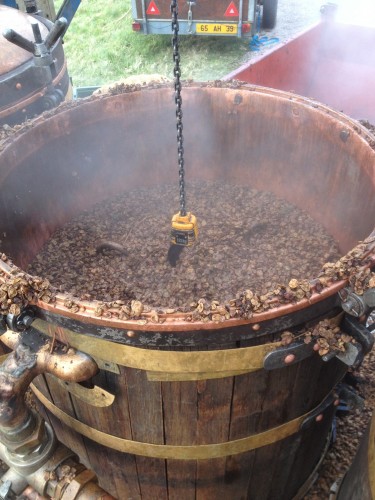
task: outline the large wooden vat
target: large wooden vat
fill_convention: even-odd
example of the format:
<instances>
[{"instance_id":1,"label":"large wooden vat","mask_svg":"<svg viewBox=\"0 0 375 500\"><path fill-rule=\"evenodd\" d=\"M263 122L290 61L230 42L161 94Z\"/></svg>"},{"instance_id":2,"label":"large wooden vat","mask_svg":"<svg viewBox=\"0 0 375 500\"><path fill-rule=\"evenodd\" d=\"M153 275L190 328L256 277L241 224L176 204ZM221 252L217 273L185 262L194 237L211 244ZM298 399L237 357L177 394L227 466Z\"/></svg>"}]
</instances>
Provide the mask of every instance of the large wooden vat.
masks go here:
<instances>
[{"instance_id":1,"label":"large wooden vat","mask_svg":"<svg viewBox=\"0 0 375 500\"><path fill-rule=\"evenodd\" d=\"M37 319L33 326L95 357L101 369L90 386L63 385L51 376L40 377L33 387L60 439L78 453L82 461L97 472L102 486L118 499L289 499L301 495L327 444L334 407L334 387L346 372L346 366L335 357L326 362L305 343L285 347L278 341L285 328L300 331L341 311L338 292L348 283L344 280L331 282L326 288L306 299L264 311L249 318L236 317L219 322L188 321L186 313L161 313L164 323L121 319L94 315L95 304L76 301L74 311L61 293L52 305L40 300L32 306ZM343 253L350 250L373 230L375 209L374 153L366 130L344 116L302 98L253 86L224 85L192 85L183 89L186 153L195 156L189 167L189 176L199 179L219 179L271 191L312 213L339 242ZM0 156L1 218L2 250L24 269L55 229L79 211L132 187L157 185L176 176L173 91L164 86L94 98L60 108L5 140ZM280 355L270 366L264 359L277 348ZM2 260L0 265L5 275L12 270Z\"/></svg>"}]
</instances>

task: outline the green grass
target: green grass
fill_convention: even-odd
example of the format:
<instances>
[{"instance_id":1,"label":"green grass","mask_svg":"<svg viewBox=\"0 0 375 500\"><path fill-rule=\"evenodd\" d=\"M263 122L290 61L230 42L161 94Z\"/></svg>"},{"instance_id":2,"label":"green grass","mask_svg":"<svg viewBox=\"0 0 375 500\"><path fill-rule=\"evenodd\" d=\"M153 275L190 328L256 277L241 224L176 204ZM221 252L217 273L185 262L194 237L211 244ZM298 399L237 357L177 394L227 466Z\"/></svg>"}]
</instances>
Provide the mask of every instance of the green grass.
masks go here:
<instances>
[{"instance_id":1,"label":"green grass","mask_svg":"<svg viewBox=\"0 0 375 500\"><path fill-rule=\"evenodd\" d=\"M68 62L69 73L75 86L100 85L138 74L150 74L155 73L172 78L173 72L171 37L167 35L144 35L131 31L132 17L130 0L83 0L64 38L64 47ZM180 43L182 79L193 79L197 81L211 80L220 78L240 65L248 52L248 41L230 38L182 36ZM60 0L55 2L56 11L61 4Z\"/></svg>"}]
</instances>

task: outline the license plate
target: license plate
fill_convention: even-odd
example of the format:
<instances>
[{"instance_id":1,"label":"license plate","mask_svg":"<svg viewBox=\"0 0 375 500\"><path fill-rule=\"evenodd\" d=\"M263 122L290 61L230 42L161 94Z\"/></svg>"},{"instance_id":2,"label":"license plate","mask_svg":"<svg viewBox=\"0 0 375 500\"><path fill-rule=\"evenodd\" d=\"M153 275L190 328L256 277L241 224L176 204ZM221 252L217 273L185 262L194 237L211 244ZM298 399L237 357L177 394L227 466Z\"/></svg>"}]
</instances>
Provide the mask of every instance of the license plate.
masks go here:
<instances>
[{"instance_id":1,"label":"license plate","mask_svg":"<svg viewBox=\"0 0 375 500\"><path fill-rule=\"evenodd\" d=\"M231 23L232 24L204 23L206 24L201 23L197 23L196 28L196 33L201 34L227 35L237 34L237 24Z\"/></svg>"}]
</instances>

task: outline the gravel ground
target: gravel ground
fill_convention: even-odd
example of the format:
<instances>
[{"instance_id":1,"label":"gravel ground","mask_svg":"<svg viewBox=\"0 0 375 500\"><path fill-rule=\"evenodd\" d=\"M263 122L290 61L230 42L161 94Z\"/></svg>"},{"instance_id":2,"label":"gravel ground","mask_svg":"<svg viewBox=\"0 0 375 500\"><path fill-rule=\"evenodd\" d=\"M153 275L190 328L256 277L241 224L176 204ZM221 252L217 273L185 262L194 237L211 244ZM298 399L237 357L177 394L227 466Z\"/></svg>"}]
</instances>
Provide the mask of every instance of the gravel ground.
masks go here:
<instances>
[{"instance_id":1,"label":"gravel ground","mask_svg":"<svg viewBox=\"0 0 375 500\"><path fill-rule=\"evenodd\" d=\"M322 0L279 0L278 4L277 21L275 28L271 30L260 30L258 37L266 36L270 39L275 37L280 43L284 43L292 38L320 21L320 8L323 2ZM278 44L278 41L269 45L258 46L258 50L248 52L244 59L244 63L257 57L264 55Z\"/></svg>"},{"instance_id":2,"label":"gravel ground","mask_svg":"<svg viewBox=\"0 0 375 500\"><path fill-rule=\"evenodd\" d=\"M375 361L375 353L373 349L365 359L358 371L353 374L356 378L354 392L356 394L363 399L363 408L354 408L348 413L336 418L336 440L327 453L319 472L319 477L317 481L303 500L324 500L330 498L330 491L335 481L340 480L345 474L354 458L362 437L371 418L375 403L375 377L373 368Z\"/></svg>"},{"instance_id":3,"label":"gravel ground","mask_svg":"<svg viewBox=\"0 0 375 500\"><path fill-rule=\"evenodd\" d=\"M320 20L320 9L324 1L322 0L279 0L278 4L277 21L275 28L271 30L261 31L269 37L277 37L282 42L288 41L291 38L298 33L306 29Z\"/></svg>"}]
</instances>

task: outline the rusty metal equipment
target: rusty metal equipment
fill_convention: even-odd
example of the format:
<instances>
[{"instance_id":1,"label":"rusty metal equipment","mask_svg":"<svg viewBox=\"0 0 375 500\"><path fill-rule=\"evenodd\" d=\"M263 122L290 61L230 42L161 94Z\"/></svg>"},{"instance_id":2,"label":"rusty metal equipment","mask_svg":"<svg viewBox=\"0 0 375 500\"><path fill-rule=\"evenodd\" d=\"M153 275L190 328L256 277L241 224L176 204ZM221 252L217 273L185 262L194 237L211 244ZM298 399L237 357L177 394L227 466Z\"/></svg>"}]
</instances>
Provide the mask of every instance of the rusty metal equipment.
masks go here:
<instances>
[{"instance_id":1,"label":"rusty metal equipment","mask_svg":"<svg viewBox=\"0 0 375 500\"><path fill-rule=\"evenodd\" d=\"M28 332L24 332L9 330L1 335L2 342L13 351L0 366L0 457L10 467L0 480L0 498L7 499L17 497L30 485L43 495L58 499L95 499L112 498L98 486L95 474L80 463L72 451L56 442L55 435L50 425L46 423L38 413L30 409L25 402L25 395L30 383L39 374L50 373L64 381L77 382L91 378L99 370L96 364L88 355L65 348L46 337L28 329ZM11 318L8 326L15 326Z\"/></svg>"},{"instance_id":2,"label":"rusty metal equipment","mask_svg":"<svg viewBox=\"0 0 375 500\"><path fill-rule=\"evenodd\" d=\"M0 4L9 6L20 10L29 14L36 14L52 21L56 20L56 13L53 0L10 0L2 1L0 0Z\"/></svg>"},{"instance_id":3,"label":"rusty metal equipment","mask_svg":"<svg viewBox=\"0 0 375 500\"><path fill-rule=\"evenodd\" d=\"M335 385L372 345L374 337L357 316L358 279L374 266L375 160L374 137L357 122L314 101L288 93L250 85L219 82L184 86L186 150L195 150L190 175L199 180L213 179L270 191L312 214L338 240L342 252L356 261L353 270L333 277L320 289L313 282L311 296L246 316L240 315L218 321L212 319L191 321L188 312L157 310L162 321L153 322L149 311L140 318L119 319L116 315L97 315L97 304L57 293L55 302L49 303L36 295L27 300L31 315L7 317L3 331L6 339L17 328L32 338L38 331L90 356L101 370L88 385L63 385L48 373L34 379L32 387L59 439L93 467L101 487L117 498L169 498L182 497L284 499L302 497L326 448L335 407ZM111 96L98 96L62 106L12 134L2 142L0 155L1 251L14 260L12 265L5 256L0 260L1 280L7 287L21 269L25 269L55 230L76 214L118 194L138 187L147 188L168 182L175 174L175 155L164 154L175 149L175 137L165 134L161 141L160 123L170 130L174 127L174 107L168 85L137 90L125 89ZM279 335L286 329L304 330L328 318L354 337L353 350L340 358L334 354L322 359L310 345L302 341L283 346ZM361 307L373 309L373 296L369 291ZM13 309L26 305L20 300Z\"/></svg>"},{"instance_id":4,"label":"rusty metal equipment","mask_svg":"<svg viewBox=\"0 0 375 500\"><path fill-rule=\"evenodd\" d=\"M2 55L0 73L0 125L12 126L56 106L63 101L69 90L70 86L64 54L61 43L61 38L67 26L65 18L60 18L54 23L37 15L30 15L5 6L0 6L0 50Z\"/></svg>"},{"instance_id":5,"label":"rusty metal equipment","mask_svg":"<svg viewBox=\"0 0 375 500\"><path fill-rule=\"evenodd\" d=\"M372 90L375 82L375 56L372 48L375 43L375 27L346 24L335 20L329 13L328 8L322 22L299 34L286 43L280 44L262 56L253 59L223 77L223 81L237 80L291 92L314 99L348 115L356 119L368 120L375 124L375 96Z\"/></svg>"}]
</instances>

